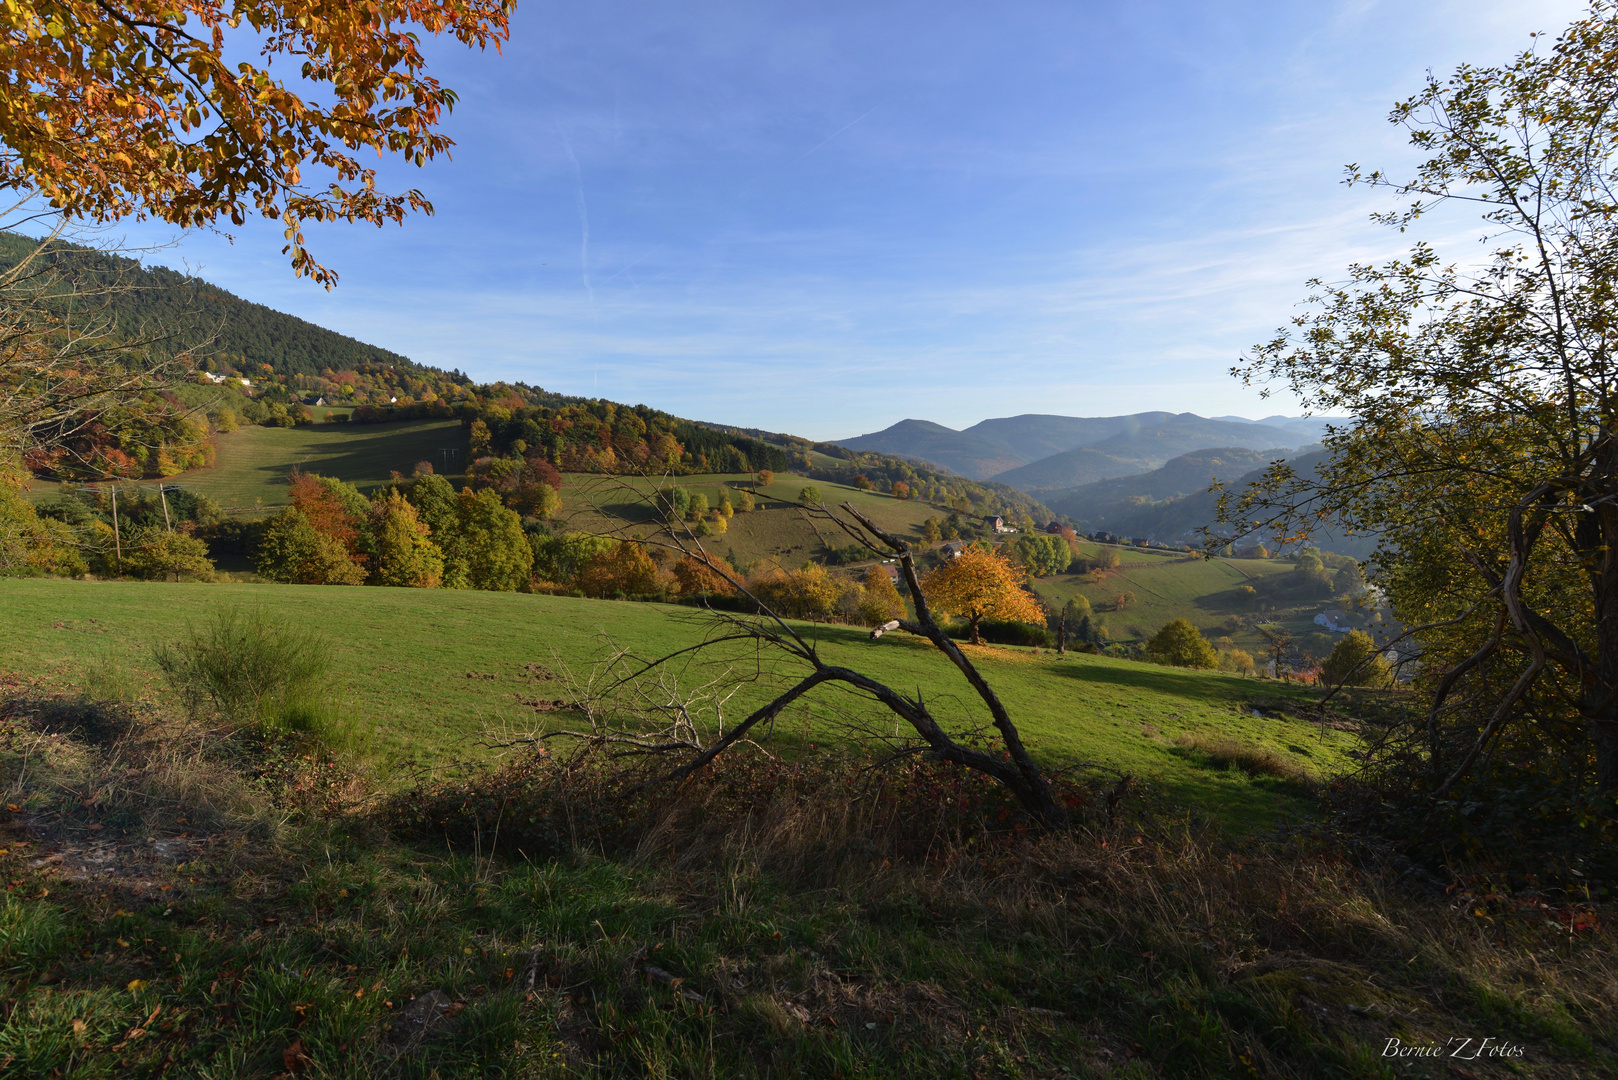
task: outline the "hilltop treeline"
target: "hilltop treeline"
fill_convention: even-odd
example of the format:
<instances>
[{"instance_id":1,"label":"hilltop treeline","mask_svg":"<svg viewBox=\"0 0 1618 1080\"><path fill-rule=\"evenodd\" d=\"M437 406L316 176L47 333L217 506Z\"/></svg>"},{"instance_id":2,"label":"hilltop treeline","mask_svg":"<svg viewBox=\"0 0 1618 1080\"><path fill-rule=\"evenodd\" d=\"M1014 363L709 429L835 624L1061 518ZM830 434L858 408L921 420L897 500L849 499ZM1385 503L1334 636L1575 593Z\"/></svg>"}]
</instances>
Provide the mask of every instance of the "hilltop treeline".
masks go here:
<instances>
[{"instance_id":1,"label":"hilltop treeline","mask_svg":"<svg viewBox=\"0 0 1618 1080\"><path fill-rule=\"evenodd\" d=\"M192 276L70 244L54 244L44 258L74 263L110 288L102 300L114 334L132 338L161 329L159 347L186 348L204 342L196 384L153 395L88 423L72 446L36 456L27 463L36 474L68 479L157 478L213 463L213 437L242 423L281 426L314 423L310 403L352 409L329 418L363 423L458 418L469 429L474 460L544 461L565 472L735 473L796 471L823 480L902 493L964 515L1004 515L1023 527L1046 523L1053 514L1036 500L1004 484L968 480L919 463L762 430L689 421L656 409L565 395L519 382L475 383L463 373L435 368L246 300ZM38 244L27 237L3 232L0 236L0 267L16 264Z\"/></svg>"},{"instance_id":2,"label":"hilltop treeline","mask_svg":"<svg viewBox=\"0 0 1618 1080\"><path fill-rule=\"evenodd\" d=\"M40 257L55 264L70 264L93 281L118 288L98 298L117 333L129 338L157 326L183 348L208 339L217 365L257 375L265 365L281 376L316 375L326 369L347 369L369 364L388 365L402 371L430 372L406 357L241 298L201 279L163 267L145 267L136 260L56 241ZM15 265L37 248L40 241L13 233L0 233L0 269Z\"/></svg>"}]
</instances>

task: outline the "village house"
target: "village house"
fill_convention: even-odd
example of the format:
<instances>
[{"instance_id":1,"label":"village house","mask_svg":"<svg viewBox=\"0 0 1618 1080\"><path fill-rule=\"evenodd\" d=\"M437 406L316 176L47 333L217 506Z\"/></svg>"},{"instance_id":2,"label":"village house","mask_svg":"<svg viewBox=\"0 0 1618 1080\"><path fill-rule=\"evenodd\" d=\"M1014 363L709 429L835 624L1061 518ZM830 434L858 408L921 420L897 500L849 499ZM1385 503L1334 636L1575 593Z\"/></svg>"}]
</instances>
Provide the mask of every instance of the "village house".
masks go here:
<instances>
[{"instance_id":1,"label":"village house","mask_svg":"<svg viewBox=\"0 0 1618 1080\"><path fill-rule=\"evenodd\" d=\"M1313 620L1315 624L1323 627L1331 632L1348 634L1353 628L1348 622L1348 617L1345 612L1338 609L1330 609L1317 614Z\"/></svg>"},{"instance_id":2,"label":"village house","mask_svg":"<svg viewBox=\"0 0 1618 1080\"><path fill-rule=\"evenodd\" d=\"M998 534L1017 533L1017 529L1006 525L1003 517L996 515L990 515L983 518L983 525Z\"/></svg>"}]
</instances>

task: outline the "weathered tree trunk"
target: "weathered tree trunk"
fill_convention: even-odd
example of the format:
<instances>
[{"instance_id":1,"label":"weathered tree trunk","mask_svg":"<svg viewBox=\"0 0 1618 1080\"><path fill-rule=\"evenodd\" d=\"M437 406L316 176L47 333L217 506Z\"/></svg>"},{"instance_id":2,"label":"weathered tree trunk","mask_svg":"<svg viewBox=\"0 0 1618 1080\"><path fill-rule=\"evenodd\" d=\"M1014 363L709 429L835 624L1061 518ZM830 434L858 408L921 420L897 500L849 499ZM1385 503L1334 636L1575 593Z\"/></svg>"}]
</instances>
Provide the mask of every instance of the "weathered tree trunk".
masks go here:
<instances>
[{"instance_id":1,"label":"weathered tree trunk","mask_svg":"<svg viewBox=\"0 0 1618 1080\"><path fill-rule=\"evenodd\" d=\"M1618 504L1618 436L1607 432L1594 449L1592 469L1582 495L1584 511L1575 530L1578 546L1589 560L1589 576L1595 625L1593 671L1583 672L1583 714L1592 746L1598 790L1607 793L1618 791Z\"/></svg>"}]
</instances>

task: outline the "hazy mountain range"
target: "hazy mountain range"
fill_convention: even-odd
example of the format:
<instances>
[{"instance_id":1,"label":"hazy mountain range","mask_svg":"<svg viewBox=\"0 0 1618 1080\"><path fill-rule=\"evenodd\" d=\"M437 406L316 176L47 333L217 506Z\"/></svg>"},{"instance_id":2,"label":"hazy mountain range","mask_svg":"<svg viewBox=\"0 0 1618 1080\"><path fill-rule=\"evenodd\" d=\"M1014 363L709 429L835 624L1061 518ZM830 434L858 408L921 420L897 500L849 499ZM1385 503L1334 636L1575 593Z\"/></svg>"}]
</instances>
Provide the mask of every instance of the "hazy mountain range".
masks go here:
<instances>
[{"instance_id":1,"label":"hazy mountain range","mask_svg":"<svg viewBox=\"0 0 1618 1080\"><path fill-rule=\"evenodd\" d=\"M1298 473L1308 475L1325 460L1324 451L1316 447L1299 454L1279 454L1234 448L1199 450L1172 460L1160 468L1147 473L1085 485L1047 500L1051 508L1076 520L1087 532L1106 531L1130 538L1143 537L1167 543L1201 541L1200 530L1216 523L1218 496L1206 486L1217 478L1232 492L1258 480L1272 461L1284 457ZM1376 546L1376 536L1348 536L1328 525L1318 527L1311 541L1323 549L1364 560Z\"/></svg>"},{"instance_id":2,"label":"hazy mountain range","mask_svg":"<svg viewBox=\"0 0 1618 1080\"><path fill-rule=\"evenodd\" d=\"M1205 418L1192 413L1147 412L1114 417L1073 417L1033 414L986 420L960 431L925 420L906 419L882 431L839 441L847 449L893 454L923 460L973 479L999 481L1050 500L1047 495L1103 480L1149 472L1184 454L1210 448L1289 451L1319 442L1332 418L1272 416L1256 421L1238 417Z\"/></svg>"}]
</instances>

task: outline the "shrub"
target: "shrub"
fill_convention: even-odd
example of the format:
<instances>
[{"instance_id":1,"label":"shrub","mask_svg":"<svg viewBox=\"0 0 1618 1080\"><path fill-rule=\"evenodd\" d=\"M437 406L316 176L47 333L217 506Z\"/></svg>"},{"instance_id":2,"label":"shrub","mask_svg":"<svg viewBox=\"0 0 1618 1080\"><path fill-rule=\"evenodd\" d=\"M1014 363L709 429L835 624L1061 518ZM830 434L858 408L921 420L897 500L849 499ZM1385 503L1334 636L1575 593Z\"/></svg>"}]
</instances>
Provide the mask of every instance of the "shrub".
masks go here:
<instances>
[{"instance_id":1,"label":"shrub","mask_svg":"<svg viewBox=\"0 0 1618 1080\"><path fill-rule=\"evenodd\" d=\"M184 574L204 582L214 579L215 568L208 556L208 546L201 540L181 532L161 534L136 547L125 561L125 569L135 577L151 580L161 580L172 574L177 583Z\"/></svg>"},{"instance_id":2,"label":"shrub","mask_svg":"<svg viewBox=\"0 0 1618 1080\"><path fill-rule=\"evenodd\" d=\"M665 516L673 520L680 520L685 518L691 505L691 494L684 488L676 485L658 492L657 500L659 507Z\"/></svg>"},{"instance_id":3,"label":"shrub","mask_svg":"<svg viewBox=\"0 0 1618 1080\"><path fill-rule=\"evenodd\" d=\"M801 489L798 495L798 501L805 504L816 505L821 504L823 500L821 491L817 486L809 485Z\"/></svg>"},{"instance_id":4,"label":"shrub","mask_svg":"<svg viewBox=\"0 0 1618 1080\"><path fill-rule=\"evenodd\" d=\"M444 562L442 552L430 538L430 529L420 520L416 509L396 490L376 503L372 511L375 556L371 581L377 585L430 588L439 586L442 582Z\"/></svg>"},{"instance_id":5,"label":"shrub","mask_svg":"<svg viewBox=\"0 0 1618 1080\"><path fill-rule=\"evenodd\" d=\"M1176 618L1167 623L1146 645L1147 655L1158 662L1175 666L1209 669L1219 666L1219 657L1213 647L1194 625L1184 618Z\"/></svg>"},{"instance_id":6,"label":"shrub","mask_svg":"<svg viewBox=\"0 0 1618 1080\"><path fill-rule=\"evenodd\" d=\"M749 583L750 592L782 616L817 621L829 621L838 609L838 603L845 586L829 575L824 567L812 563L789 573L777 568L754 577Z\"/></svg>"},{"instance_id":7,"label":"shrub","mask_svg":"<svg viewBox=\"0 0 1618 1080\"><path fill-rule=\"evenodd\" d=\"M1391 669L1369 636L1362 631L1354 630L1337 643L1322 667L1322 677L1328 685L1387 686L1392 680Z\"/></svg>"},{"instance_id":8,"label":"shrub","mask_svg":"<svg viewBox=\"0 0 1618 1080\"><path fill-rule=\"evenodd\" d=\"M1067 602L1063 609L1061 617L1067 624L1070 630L1077 627L1081 621L1092 616L1093 612L1092 606L1088 598L1081 595L1076 595Z\"/></svg>"},{"instance_id":9,"label":"shrub","mask_svg":"<svg viewBox=\"0 0 1618 1080\"><path fill-rule=\"evenodd\" d=\"M1231 648L1220 653L1219 662L1219 670L1248 676L1255 674L1256 669L1254 660L1251 654L1238 648Z\"/></svg>"},{"instance_id":10,"label":"shrub","mask_svg":"<svg viewBox=\"0 0 1618 1080\"><path fill-rule=\"evenodd\" d=\"M322 706L323 681L330 667L331 647L320 633L259 609L247 610L231 607L217 610L211 618L187 627L183 638L173 645L158 645L153 649L154 659L193 717L213 712L235 725L252 725L264 730L317 731L330 719L330 711Z\"/></svg>"},{"instance_id":11,"label":"shrub","mask_svg":"<svg viewBox=\"0 0 1618 1080\"><path fill-rule=\"evenodd\" d=\"M978 626L979 639L990 644L1054 648L1054 635L1046 628L1014 620L995 620L985 619ZM971 628L966 624L954 624L945 628L950 637L957 640L970 640Z\"/></svg>"},{"instance_id":12,"label":"shrub","mask_svg":"<svg viewBox=\"0 0 1618 1080\"><path fill-rule=\"evenodd\" d=\"M364 573L349 556L348 548L338 539L317 530L302 512L289 506L265 523L255 553L255 567L261 575L273 581L296 584L357 585L364 579Z\"/></svg>"},{"instance_id":13,"label":"shrub","mask_svg":"<svg viewBox=\"0 0 1618 1080\"><path fill-rule=\"evenodd\" d=\"M1214 767L1223 769L1234 767L1251 776L1268 776L1306 786L1313 782L1308 772L1291 760L1265 748L1242 743L1232 739L1184 734L1176 741L1179 748L1201 757Z\"/></svg>"}]
</instances>

